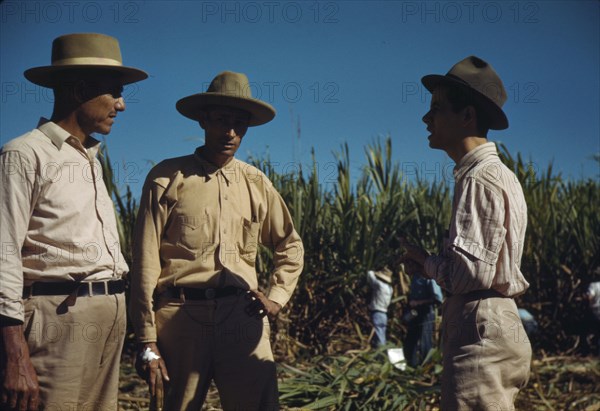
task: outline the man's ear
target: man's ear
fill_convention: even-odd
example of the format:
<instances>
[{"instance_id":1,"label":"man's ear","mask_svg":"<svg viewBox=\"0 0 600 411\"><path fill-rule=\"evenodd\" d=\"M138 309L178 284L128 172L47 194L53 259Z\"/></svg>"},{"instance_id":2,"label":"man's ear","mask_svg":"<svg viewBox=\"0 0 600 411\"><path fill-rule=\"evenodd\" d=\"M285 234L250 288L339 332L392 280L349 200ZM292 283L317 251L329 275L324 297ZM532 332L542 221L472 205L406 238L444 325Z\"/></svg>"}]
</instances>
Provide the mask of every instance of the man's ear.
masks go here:
<instances>
[{"instance_id":1,"label":"man's ear","mask_svg":"<svg viewBox=\"0 0 600 411\"><path fill-rule=\"evenodd\" d=\"M476 123L477 119L477 115L475 107L471 105L467 105L463 110L463 120L465 125L470 125Z\"/></svg>"},{"instance_id":2,"label":"man's ear","mask_svg":"<svg viewBox=\"0 0 600 411\"><path fill-rule=\"evenodd\" d=\"M73 80L62 84L61 87L54 90L55 98L58 98L64 102L68 102L70 104L79 105L87 101L86 95L88 94L86 88L85 82L81 80Z\"/></svg>"},{"instance_id":3,"label":"man's ear","mask_svg":"<svg viewBox=\"0 0 600 411\"><path fill-rule=\"evenodd\" d=\"M92 94L92 90L90 86L87 81L81 80L77 80L73 85L73 97L75 101L79 104L83 103L94 97Z\"/></svg>"}]
</instances>

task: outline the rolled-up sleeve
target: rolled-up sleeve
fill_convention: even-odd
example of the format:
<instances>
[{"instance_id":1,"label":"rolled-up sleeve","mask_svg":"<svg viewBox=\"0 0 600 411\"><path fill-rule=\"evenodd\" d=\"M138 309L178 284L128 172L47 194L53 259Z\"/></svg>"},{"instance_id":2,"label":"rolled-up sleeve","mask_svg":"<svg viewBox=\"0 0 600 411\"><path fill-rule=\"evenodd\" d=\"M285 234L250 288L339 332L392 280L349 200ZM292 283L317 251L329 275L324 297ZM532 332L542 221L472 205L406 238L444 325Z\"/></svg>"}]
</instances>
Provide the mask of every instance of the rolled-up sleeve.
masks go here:
<instances>
[{"instance_id":1,"label":"rolled-up sleeve","mask_svg":"<svg viewBox=\"0 0 600 411\"><path fill-rule=\"evenodd\" d=\"M499 255L502 245L505 240L506 230L503 225L505 218L504 202L501 196L481 183L474 179L467 179L460 193L453 220L449 231L451 236L446 240L441 254L428 257L425 262L425 273L448 291L454 294L466 293L470 291L491 288L494 278Z\"/></svg>"},{"instance_id":2,"label":"rolled-up sleeve","mask_svg":"<svg viewBox=\"0 0 600 411\"><path fill-rule=\"evenodd\" d=\"M28 227L31 214L33 195L35 187L35 173L30 161L21 153L17 151L3 151L0 155L0 170L1 174L0 195L0 241L1 245L0 268L0 315L23 322L24 316L22 294L24 280L21 251Z\"/></svg>"}]
</instances>

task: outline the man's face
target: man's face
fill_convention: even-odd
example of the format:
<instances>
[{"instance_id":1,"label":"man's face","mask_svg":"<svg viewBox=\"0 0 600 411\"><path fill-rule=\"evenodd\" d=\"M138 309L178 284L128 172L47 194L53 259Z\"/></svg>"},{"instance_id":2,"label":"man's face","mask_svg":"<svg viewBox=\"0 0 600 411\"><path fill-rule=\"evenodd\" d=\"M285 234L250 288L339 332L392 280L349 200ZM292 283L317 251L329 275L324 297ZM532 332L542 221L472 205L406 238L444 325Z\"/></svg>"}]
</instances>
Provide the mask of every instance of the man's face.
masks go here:
<instances>
[{"instance_id":1,"label":"man's face","mask_svg":"<svg viewBox=\"0 0 600 411\"><path fill-rule=\"evenodd\" d=\"M77 120L82 130L88 135L94 132L99 133L104 135L109 134L118 112L125 111L125 103L122 95L123 87L120 82L114 79L102 79L97 81L93 81L86 82L80 89L80 97L83 101L77 109Z\"/></svg>"},{"instance_id":2,"label":"man's face","mask_svg":"<svg viewBox=\"0 0 600 411\"><path fill-rule=\"evenodd\" d=\"M215 107L205 114L203 119L200 120L200 125L205 131L205 153L210 157L209 160L217 164L224 164L235 155L248 128L250 117L249 113L245 111L228 107Z\"/></svg>"},{"instance_id":3,"label":"man's face","mask_svg":"<svg viewBox=\"0 0 600 411\"><path fill-rule=\"evenodd\" d=\"M433 93L430 108L430 110L421 118L427 126L427 130L431 133L428 138L430 148L439 149L447 151L458 141L456 137L462 126L462 118L461 113L454 112L450 103L447 99L445 88L436 88Z\"/></svg>"}]
</instances>

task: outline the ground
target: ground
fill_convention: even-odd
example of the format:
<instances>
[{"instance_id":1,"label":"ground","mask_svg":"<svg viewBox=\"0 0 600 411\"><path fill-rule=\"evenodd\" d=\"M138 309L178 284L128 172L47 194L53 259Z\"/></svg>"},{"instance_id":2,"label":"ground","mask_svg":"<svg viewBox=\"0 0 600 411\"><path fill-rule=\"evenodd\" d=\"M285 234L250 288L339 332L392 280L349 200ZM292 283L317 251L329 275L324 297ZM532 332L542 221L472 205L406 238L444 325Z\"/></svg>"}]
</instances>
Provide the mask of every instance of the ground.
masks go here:
<instances>
[{"instance_id":1,"label":"ground","mask_svg":"<svg viewBox=\"0 0 600 411\"><path fill-rule=\"evenodd\" d=\"M520 392L516 404L516 410L540 411L553 410L559 411L568 410L600 411L600 394L597 389L600 385L600 360L596 357L558 356L547 356L542 354L537 354L532 363L532 372L528 387ZM146 384L136 375L130 350L125 349L121 369L121 376L119 402L119 411L132 410L148 410L150 401ZM216 389L212 387L208 395L203 411L212 411L221 410ZM432 411L440 409L434 400L428 409ZM284 411L292 409L283 407Z\"/></svg>"}]
</instances>

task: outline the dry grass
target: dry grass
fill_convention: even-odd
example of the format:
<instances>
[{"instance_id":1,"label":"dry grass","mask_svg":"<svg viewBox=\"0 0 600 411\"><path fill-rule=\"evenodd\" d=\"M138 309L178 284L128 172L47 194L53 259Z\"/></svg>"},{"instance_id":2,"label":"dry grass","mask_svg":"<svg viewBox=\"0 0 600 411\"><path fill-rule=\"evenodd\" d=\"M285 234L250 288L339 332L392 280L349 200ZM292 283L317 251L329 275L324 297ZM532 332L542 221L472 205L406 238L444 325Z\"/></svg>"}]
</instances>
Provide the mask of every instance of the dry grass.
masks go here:
<instances>
[{"instance_id":1,"label":"dry grass","mask_svg":"<svg viewBox=\"0 0 600 411\"><path fill-rule=\"evenodd\" d=\"M420 370L402 372L386 366L384 359L374 353L355 350L342 355L316 357L313 362L280 363L280 387L282 410L293 410L310 409L298 405L299 398L306 400L306 404L314 404L320 400L324 407L311 409L338 410L346 409L413 410L439 410L439 366L434 362ZM519 393L515 409L532 411L567 410L600 411L600 362L598 358L560 356L546 357L538 355L532 362L532 373L528 386ZM130 355L125 352L121 369L121 389L119 397L119 410L148 410L149 399L146 385L135 373ZM211 387L203 411L221 410L218 395L215 388ZM379 407L376 402L387 396L391 400L399 398L405 396L400 408ZM327 406L331 397L342 398L337 404ZM377 390L377 396L366 404Z\"/></svg>"}]
</instances>

